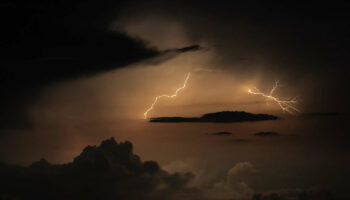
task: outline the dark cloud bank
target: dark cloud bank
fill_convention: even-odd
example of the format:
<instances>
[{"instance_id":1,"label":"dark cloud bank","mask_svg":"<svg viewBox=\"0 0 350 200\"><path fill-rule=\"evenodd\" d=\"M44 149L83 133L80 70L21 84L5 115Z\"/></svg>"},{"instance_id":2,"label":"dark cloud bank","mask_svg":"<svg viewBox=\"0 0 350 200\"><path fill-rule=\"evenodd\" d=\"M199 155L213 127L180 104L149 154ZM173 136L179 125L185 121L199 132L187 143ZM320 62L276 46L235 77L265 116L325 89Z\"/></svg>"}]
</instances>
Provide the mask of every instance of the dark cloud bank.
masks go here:
<instances>
[{"instance_id":1,"label":"dark cloud bank","mask_svg":"<svg viewBox=\"0 0 350 200\"><path fill-rule=\"evenodd\" d=\"M171 194L184 188L186 184L193 175L189 173L178 173L170 174L160 169L159 165L155 162L151 161L142 162L138 156L133 153L133 147L130 142L118 143L112 138L103 142L98 146L87 146L80 155L75 158L73 162L64 164L50 164L44 159L34 163L30 167L9 166L0 163L0 199L67 199L123 199L127 200L167 199Z\"/></svg>"},{"instance_id":2,"label":"dark cloud bank","mask_svg":"<svg viewBox=\"0 0 350 200\"><path fill-rule=\"evenodd\" d=\"M348 112L349 94L344 92L344 87L349 84L348 73L350 46L349 9L350 1L309 1L305 2L285 1L276 2L251 0L241 1L218 1L214 0L192 1L181 0L171 1L151 0L132 4L131 8L125 11L125 19L138 15L140 19L150 16L166 18L179 22L183 25L187 35L193 42L204 42L217 52L214 62L209 64L228 71L233 70L233 75L250 78L254 73L258 73L263 78L262 83L272 83L275 78L298 89L297 95L302 97L304 108L307 112L324 111L332 111ZM315 101L315 97L323 98Z\"/></svg>"},{"instance_id":3,"label":"dark cloud bank","mask_svg":"<svg viewBox=\"0 0 350 200\"><path fill-rule=\"evenodd\" d=\"M8 200L37 199L53 199L62 200L91 199L148 200L183 199L200 200L223 200L222 196L219 192L208 196L212 190L220 186L224 186L225 192L228 187L237 192L244 188L240 188L246 185L241 177L246 172L246 168L238 167L231 169L229 173L234 173L230 180L223 184L202 187L198 186L189 186L190 181L195 179L193 172L181 172L169 173L161 169L157 163L153 161L142 161L138 156L133 153L133 148L132 143L128 142L118 143L112 138L102 142L99 146L87 146L72 162L64 164L50 164L47 160L43 159L34 163L27 167L17 166L11 166L0 163L0 199ZM331 200L336 199L328 190L316 190L284 189L282 190L267 192L255 192L243 198L244 199L261 200ZM242 199L241 197L229 196L223 199ZM239 183L237 186L233 183Z\"/></svg>"},{"instance_id":4,"label":"dark cloud bank","mask_svg":"<svg viewBox=\"0 0 350 200\"><path fill-rule=\"evenodd\" d=\"M259 194L261 193L255 194L252 198L252 200L334 200L338 199L336 198L327 190L282 190L280 191L275 192L271 192L264 194Z\"/></svg>"}]
</instances>

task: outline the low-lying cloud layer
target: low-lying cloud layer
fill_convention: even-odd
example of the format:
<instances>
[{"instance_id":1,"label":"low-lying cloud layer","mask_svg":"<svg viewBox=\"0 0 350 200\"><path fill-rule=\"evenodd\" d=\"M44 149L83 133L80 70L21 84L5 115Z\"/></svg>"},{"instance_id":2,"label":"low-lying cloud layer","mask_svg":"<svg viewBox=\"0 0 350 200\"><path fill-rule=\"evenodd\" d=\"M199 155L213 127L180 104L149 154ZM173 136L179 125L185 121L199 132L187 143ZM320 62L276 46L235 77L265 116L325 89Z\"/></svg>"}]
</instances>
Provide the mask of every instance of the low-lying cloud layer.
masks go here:
<instances>
[{"instance_id":1,"label":"low-lying cloud layer","mask_svg":"<svg viewBox=\"0 0 350 200\"><path fill-rule=\"evenodd\" d=\"M133 153L133 147L130 142L118 143L112 138L102 142L100 146L87 146L80 155L75 158L73 162L65 164L50 164L44 159L34 163L30 167L25 167L0 165L0 198L9 199L111 199L123 199L127 200L150 199L167 199L175 192L183 189L192 176L190 173L175 173L171 174L165 171L161 170L157 163L152 161L142 162L138 156Z\"/></svg>"},{"instance_id":2,"label":"low-lying cloud layer","mask_svg":"<svg viewBox=\"0 0 350 200\"><path fill-rule=\"evenodd\" d=\"M133 145L129 142L118 143L112 138L102 142L99 146L87 146L80 155L75 158L73 162L62 164L51 164L44 159L34 163L28 167L12 166L0 164L0 199L67 199L90 199L161 200L167 199L228 200L236 199L247 200L335 200L334 196L328 190L312 189L308 190L300 189L259 190L255 188L254 181L263 177L260 170L255 167L251 162L237 162L224 174L219 175L215 170L208 169L192 160L181 161L177 160L161 168L156 162L150 161L143 162L138 156L133 153Z\"/></svg>"},{"instance_id":3,"label":"low-lying cloud layer","mask_svg":"<svg viewBox=\"0 0 350 200\"><path fill-rule=\"evenodd\" d=\"M186 192L182 192L176 193L175 197L180 195L181 199L192 200L192 199L209 200L285 200L334 200L338 199L328 190L319 188L302 189L296 188L283 188L275 190L268 190L260 191L254 187L254 180L262 178L261 171L254 166L251 162L246 161L237 163L228 170L223 178L218 179L217 175L214 175L210 172L202 169L198 169L193 160L187 160L186 162L180 161L175 161L168 165L164 166L165 169L172 172L184 172L191 171L195 176L189 183L193 190L186 190Z\"/></svg>"}]
</instances>

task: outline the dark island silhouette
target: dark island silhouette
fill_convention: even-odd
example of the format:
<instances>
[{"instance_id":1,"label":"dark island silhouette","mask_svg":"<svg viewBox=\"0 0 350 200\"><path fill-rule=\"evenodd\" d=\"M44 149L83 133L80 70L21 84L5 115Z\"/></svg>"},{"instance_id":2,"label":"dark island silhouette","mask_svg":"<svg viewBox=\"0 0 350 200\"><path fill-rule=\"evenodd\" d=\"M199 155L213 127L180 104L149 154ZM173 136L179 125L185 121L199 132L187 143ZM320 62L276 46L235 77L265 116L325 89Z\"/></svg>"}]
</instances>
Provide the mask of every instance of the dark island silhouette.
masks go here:
<instances>
[{"instance_id":1,"label":"dark island silhouette","mask_svg":"<svg viewBox=\"0 0 350 200\"><path fill-rule=\"evenodd\" d=\"M280 119L276 116L265 114L257 114L249 113L242 111L223 111L221 112L209 113L205 114L200 117L160 117L152 118L148 121L152 122L169 123L191 122L206 122L223 123L244 122L250 122L268 120L273 120Z\"/></svg>"},{"instance_id":2,"label":"dark island silhouette","mask_svg":"<svg viewBox=\"0 0 350 200\"><path fill-rule=\"evenodd\" d=\"M274 132L260 132L253 134L256 136L275 136L280 135L278 133Z\"/></svg>"},{"instance_id":3,"label":"dark island silhouette","mask_svg":"<svg viewBox=\"0 0 350 200\"><path fill-rule=\"evenodd\" d=\"M223 131L219 132L211 133L214 135L230 135L233 133L225 131Z\"/></svg>"}]
</instances>

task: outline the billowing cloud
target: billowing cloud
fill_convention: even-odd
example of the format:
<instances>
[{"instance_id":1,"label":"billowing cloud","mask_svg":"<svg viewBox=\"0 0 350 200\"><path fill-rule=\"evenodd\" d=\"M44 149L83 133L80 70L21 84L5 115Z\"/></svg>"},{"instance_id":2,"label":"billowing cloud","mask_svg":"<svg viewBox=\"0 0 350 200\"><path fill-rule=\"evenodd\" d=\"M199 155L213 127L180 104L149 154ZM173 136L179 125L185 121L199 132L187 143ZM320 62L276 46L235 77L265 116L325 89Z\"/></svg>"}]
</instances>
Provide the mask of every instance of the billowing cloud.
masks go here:
<instances>
[{"instance_id":1,"label":"billowing cloud","mask_svg":"<svg viewBox=\"0 0 350 200\"><path fill-rule=\"evenodd\" d=\"M247 181L246 183L248 177L252 175L255 171L254 167L253 166L250 162L241 162L239 163L238 163L230 169L227 173L226 178L216 183L208 190L207 195L213 198L222 199L245 199L250 198L254 191L253 190L248 184Z\"/></svg>"},{"instance_id":2,"label":"billowing cloud","mask_svg":"<svg viewBox=\"0 0 350 200\"><path fill-rule=\"evenodd\" d=\"M171 174L161 169L156 162L150 161L142 162L138 156L133 153L133 145L129 142L118 143L112 138L103 142L98 146L87 146L80 155L75 158L73 162L64 164L50 164L44 159L34 163L30 167L9 166L2 164L0 166L0 196L9 199L123 199L127 200L140 199L168 199L173 193L182 190L192 176L190 173L175 173Z\"/></svg>"},{"instance_id":3,"label":"billowing cloud","mask_svg":"<svg viewBox=\"0 0 350 200\"><path fill-rule=\"evenodd\" d=\"M240 200L334 200L338 199L328 190L315 187L307 189L294 188L274 189L276 190L267 189L260 191L254 187L253 180L261 178L260 170L258 170L249 162L239 162L227 171L226 176L220 180L216 180L217 176L211 176L209 171L201 169L200 171L193 160L187 160L185 161L175 161L163 167L163 168L173 172L185 172L192 171L195 176L194 180L196 184L191 184L191 190L187 189L174 194L177 199L182 199L225 200L233 200L231 199Z\"/></svg>"}]
</instances>

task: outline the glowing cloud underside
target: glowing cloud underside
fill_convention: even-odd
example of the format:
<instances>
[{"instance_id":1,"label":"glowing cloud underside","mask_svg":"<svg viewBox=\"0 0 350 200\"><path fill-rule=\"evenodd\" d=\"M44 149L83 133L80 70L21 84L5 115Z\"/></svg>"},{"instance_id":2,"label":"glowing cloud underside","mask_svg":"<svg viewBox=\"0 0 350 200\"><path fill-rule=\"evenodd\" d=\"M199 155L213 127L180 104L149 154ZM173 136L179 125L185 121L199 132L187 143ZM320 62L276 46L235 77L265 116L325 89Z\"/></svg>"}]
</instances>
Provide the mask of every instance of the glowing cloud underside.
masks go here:
<instances>
[{"instance_id":1,"label":"glowing cloud underside","mask_svg":"<svg viewBox=\"0 0 350 200\"><path fill-rule=\"evenodd\" d=\"M173 98L177 96L179 92L180 92L185 89L188 81L190 77L190 73L188 73L184 82L183 86L177 89L174 94L170 95L163 94L156 97L154 101L151 105L144 113L144 118L146 119L148 114L152 109L153 111L154 106L155 106L159 99L164 98Z\"/></svg>"},{"instance_id":2,"label":"glowing cloud underside","mask_svg":"<svg viewBox=\"0 0 350 200\"><path fill-rule=\"evenodd\" d=\"M256 95L259 95L264 97L268 100L276 102L284 112L287 112L291 114L295 114L296 112L300 112L298 108L296 106L297 102L296 97L293 98L288 100L284 100L279 98L275 96L273 96L273 94L278 87L279 85L278 86L279 81L276 81L273 87L269 93L270 94L266 94L260 91L259 89L255 88L253 89L255 90L250 89L249 88L248 93Z\"/></svg>"}]
</instances>

